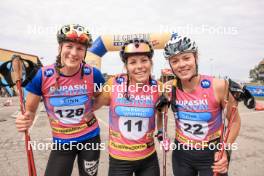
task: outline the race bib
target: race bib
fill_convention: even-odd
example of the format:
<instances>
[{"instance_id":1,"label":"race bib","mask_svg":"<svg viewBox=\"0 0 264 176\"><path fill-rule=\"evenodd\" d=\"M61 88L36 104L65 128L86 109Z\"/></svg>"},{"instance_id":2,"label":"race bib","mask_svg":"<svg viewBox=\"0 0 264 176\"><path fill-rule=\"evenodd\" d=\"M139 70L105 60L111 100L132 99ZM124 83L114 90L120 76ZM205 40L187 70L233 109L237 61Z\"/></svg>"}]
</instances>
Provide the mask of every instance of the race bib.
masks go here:
<instances>
[{"instance_id":1,"label":"race bib","mask_svg":"<svg viewBox=\"0 0 264 176\"><path fill-rule=\"evenodd\" d=\"M138 140L142 138L146 133L148 130L149 122L149 118L131 117L120 116L118 122L120 131L123 136L128 139L133 140Z\"/></svg>"},{"instance_id":2,"label":"race bib","mask_svg":"<svg viewBox=\"0 0 264 176\"><path fill-rule=\"evenodd\" d=\"M190 138L190 139L199 140L204 140L207 135L209 130L208 125L208 123L203 121L195 121L179 119L178 121L180 128L184 135Z\"/></svg>"},{"instance_id":3,"label":"race bib","mask_svg":"<svg viewBox=\"0 0 264 176\"><path fill-rule=\"evenodd\" d=\"M66 106L54 107L54 113L57 118L61 123L68 124L76 124L80 123L83 117L85 110L85 106L83 105L78 105L76 106Z\"/></svg>"}]
</instances>

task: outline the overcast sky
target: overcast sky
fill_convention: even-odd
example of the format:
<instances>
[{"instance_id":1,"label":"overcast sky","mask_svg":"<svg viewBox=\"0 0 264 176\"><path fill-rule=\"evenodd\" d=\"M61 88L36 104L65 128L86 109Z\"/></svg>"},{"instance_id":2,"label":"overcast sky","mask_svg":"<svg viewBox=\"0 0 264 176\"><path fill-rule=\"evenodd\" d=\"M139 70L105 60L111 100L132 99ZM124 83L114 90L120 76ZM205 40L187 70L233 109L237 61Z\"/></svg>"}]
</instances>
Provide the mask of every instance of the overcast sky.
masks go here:
<instances>
[{"instance_id":1,"label":"overcast sky","mask_svg":"<svg viewBox=\"0 0 264 176\"><path fill-rule=\"evenodd\" d=\"M105 1L99 0L41 0L43 1L33 0L22 1L14 0L1 0L0 5L0 16L1 20L0 37L0 48L8 49L27 53L37 55L44 58L42 62L46 64L54 63L58 47L56 40L56 34L57 28L64 24L72 23L76 23L89 27L94 39L103 34L123 34L149 32L171 32L173 31L190 36L197 42L199 49L199 68L201 73L225 76L240 80L247 80L248 76L249 70L259 63L264 57L264 1L258 0L224 0L220 1L204 0L186 0L182 1L176 0L142 0L138 1L112 0ZM118 73L123 71L123 67L117 52L105 54L102 63L102 72L106 72L110 74ZM154 67L153 72L157 77L160 76L160 69L168 67L161 50L156 50L154 57Z\"/></svg>"}]
</instances>

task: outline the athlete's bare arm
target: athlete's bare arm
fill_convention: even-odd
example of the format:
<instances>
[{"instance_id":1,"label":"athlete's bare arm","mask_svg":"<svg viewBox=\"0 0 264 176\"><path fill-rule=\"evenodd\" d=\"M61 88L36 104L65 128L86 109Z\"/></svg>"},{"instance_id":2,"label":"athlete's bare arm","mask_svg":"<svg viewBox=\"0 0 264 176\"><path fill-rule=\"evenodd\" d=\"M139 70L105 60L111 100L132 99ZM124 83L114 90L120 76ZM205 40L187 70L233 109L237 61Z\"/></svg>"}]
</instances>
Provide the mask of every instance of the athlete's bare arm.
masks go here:
<instances>
[{"instance_id":1,"label":"athlete's bare arm","mask_svg":"<svg viewBox=\"0 0 264 176\"><path fill-rule=\"evenodd\" d=\"M29 92L28 93L26 100L26 103L25 108L26 106L26 111L24 115L20 114L16 119L16 126L18 130L18 131L22 132L28 129L29 129L33 122L41 97Z\"/></svg>"},{"instance_id":2,"label":"athlete's bare arm","mask_svg":"<svg viewBox=\"0 0 264 176\"><path fill-rule=\"evenodd\" d=\"M227 93L229 93L228 98L227 109L227 113L226 117L228 120L229 121L232 114L231 115L232 107L237 105L238 102L235 100L229 91L227 86L228 86L226 82L225 84L225 80L215 79L214 80L214 87L216 92L215 94L217 99L221 104L221 105L224 109L226 101ZM230 129L230 133L227 140L227 143L234 143L239 133L241 124L240 116L238 110L237 110L234 115L235 115L234 119L232 123L232 128Z\"/></svg>"},{"instance_id":3,"label":"athlete's bare arm","mask_svg":"<svg viewBox=\"0 0 264 176\"><path fill-rule=\"evenodd\" d=\"M104 89L105 86L111 87L112 83L112 79L111 78L104 84L103 90L102 88L102 92L98 93L96 97L95 95L95 99L93 105L93 109L92 107L93 111L99 110L98 109L103 106L108 106L110 105L111 95L111 91L107 89L107 92L106 89Z\"/></svg>"}]
</instances>

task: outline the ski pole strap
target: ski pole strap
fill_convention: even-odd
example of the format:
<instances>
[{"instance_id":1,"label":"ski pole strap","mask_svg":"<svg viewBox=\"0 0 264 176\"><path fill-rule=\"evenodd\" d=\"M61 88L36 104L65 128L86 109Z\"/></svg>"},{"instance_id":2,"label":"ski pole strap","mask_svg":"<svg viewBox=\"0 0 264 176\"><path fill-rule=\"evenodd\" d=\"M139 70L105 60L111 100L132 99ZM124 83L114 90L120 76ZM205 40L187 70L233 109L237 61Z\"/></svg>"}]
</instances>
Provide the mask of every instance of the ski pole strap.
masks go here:
<instances>
[{"instance_id":1,"label":"ski pole strap","mask_svg":"<svg viewBox=\"0 0 264 176\"><path fill-rule=\"evenodd\" d=\"M156 136L159 142L163 141L163 130L161 129L160 128L155 136L155 138Z\"/></svg>"},{"instance_id":2,"label":"ski pole strap","mask_svg":"<svg viewBox=\"0 0 264 176\"><path fill-rule=\"evenodd\" d=\"M254 96L246 89L246 86L245 86L241 88L241 86L239 84L235 82L230 79L228 80L229 82L229 90L232 95L237 102L244 101L244 105L249 109L251 109L255 108L256 103L255 100Z\"/></svg>"},{"instance_id":3,"label":"ski pole strap","mask_svg":"<svg viewBox=\"0 0 264 176\"><path fill-rule=\"evenodd\" d=\"M168 99L164 94L163 92L162 94L158 99L155 105L155 109L156 109L160 112L161 112L163 108L167 107L171 104L170 103Z\"/></svg>"},{"instance_id":4,"label":"ski pole strap","mask_svg":"<svg viewBox=\"0 0 264 176\"><path fill-rule=\"evenodd\" d=\"M4 87L9 86L9 87L13 87L15 84L12 80L11 74L12 64L11 66L12 62L10 61L8 61L4 63L0 66L0 73L3 77L4 78L0 78L0 85Z\"/></svg>"},{"instance_id":5,"label":"ski pole strap","mask_svg":"<svg viewBox=\"0 0 264 176\"><path fill-rule=\"evenodd\" d=\"M1 79L0 77L0 86L6 86L13 87L16 83L17 80L12 80L15 78L12 78L13 66L13 61L16 59L20 60L22 64L22 78L21 76L22 81L21 86L24 87L26 86L28 82L32 80L35 75L40 67L32 61L24 59L21 56L17 55L13 55L11 60L8 61L4 63L0 66L0 73L3 77L5 79Z\"/></svg>"},{"instance_id":6,"label":"ski pole strap","mask_svg":"<svg viewBox=\"0 0 264 176\"><path fill-rule=\"evenodd\" d=\"M176 87L174 84L172 87L172 92L171 97L172 95L171 100L171 108L174 114L175 113L177 112L176 97Z\"/></svg>"},{"instance_id":7,"label":"ski pole strap","mask_svg":"<svg viewBox=\"0 0 264 176\"><path fill-rule=\"evenodd\" d=\"M243 100L243 92L244 94L243 90L239 84L235 82L230 79L228 79L229 85L229 90L232 95L233 96L235 100L239 102Z\"/></svg>"},{"instance_id":8,"label":"ski pole strap","mask_svg":"<svg viewBox=\"0 0 264 176\"><path fill-rule=\"evenodd\" d=\"M29 74L27 75L26 76L25 81L24 79L21 86L24 87L32 80L38 71L39 67L33 66L35 67L31 67L33 68Z\"/></svg>"},{"instance_id":9,"label":"ski pole strap","mask_svg":"<svg viewBox=\"0 0 264 176\"><path fill-rule=\"evenodd\" d=\"M254 96L249 92L250 91L246 89L246 86L243 87L244 95L244 104L248 109L252 109L255 108L256 104L256 102Z\"/></svg>"}]
</instances>

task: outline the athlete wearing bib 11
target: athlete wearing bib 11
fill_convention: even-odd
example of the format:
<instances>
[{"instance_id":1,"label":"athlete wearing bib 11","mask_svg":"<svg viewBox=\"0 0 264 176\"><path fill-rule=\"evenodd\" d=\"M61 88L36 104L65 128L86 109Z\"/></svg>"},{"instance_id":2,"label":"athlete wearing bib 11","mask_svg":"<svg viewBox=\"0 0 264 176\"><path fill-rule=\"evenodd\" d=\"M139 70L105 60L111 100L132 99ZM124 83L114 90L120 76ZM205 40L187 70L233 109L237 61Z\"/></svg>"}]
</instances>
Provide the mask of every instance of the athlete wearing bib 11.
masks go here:
<instances>
[{"instance_id":1,"label":"athlete wearing bib 11","mask_svg":"<svg viewBox=\"0 0 264 176\"><path fill-rule=\"evenodd\" d=\"M88 118L87 114L91 113L93 98L99 94L94 89L94 84L102 84L105 82L100 71L90 66L84 62L85 55L88 47L92 46L92 41L91 36L85 28L79 25L65 25L58 31L57 36L59 47L59 54L57 57L56 63L42 68L38 72L31 82L26 87L28 92L26 104L26 111L25 115L21 115L16 119L16 124L19 131L23 131L31 126L41 97L43 98L44 103L50 123L54 144L58 147L51 151L45 174L48 176L70 176L72 172L74 160L78 156L79 175L84 176L93 176L97 175L97 171L100 152L100 139L99 134L100 130L95 115Z\"/></svg>"},{"instance_id":2,"label":"athlete wearing bib 11","mask_svg":"<svg viewBox=\"0 0 264 176\"><path fill-rule=\"evenodd\" d=\"M168 85L173 85L170 94L171 106L173 111L176 124L175 142L178 148L173 151L172 164L173 162L173 172L175 176L212 176L214 171L216 173L226 174L228 167L228 160L225 152L223 156L219 161L215 161L220 152L215 152L214 147L211 151L211 145L217 146L216 144L220 141L222 121L223 115L222 117L222 112L225 106L225 98L228 93L228 89L226 89L226 82L222 80L205 75L198 74L198 50L194 41L187 37L179 36L177 34L173 34L171 38L165 46L164 51L165 58L168 59L170 66L177 80L173 80L166 83ZM233 144L239 132L240 126L240 118L237 112L227 143ZM226 117L229 121L231 113L230 109L235 101L232 96L228 96L230 100L227 106L227 113Z\"/></svg>"},{"instance_id":3,"label":"athlete wearing bib 11","mask_svg":"<svg viewBox=\"0 0 264 176\"><path fill-rule=\"evenodd\" d=\"M109 106L109 154L110 152L109 176L131 176L134 174L137 176L159 176L160 173L157 156L155 149L153 136L156 124L155 119L156 114L155 107L156 102L162 89L161 85L162 84L151 78L151 74L153 50L152 46L148 41L141 39L133 39L123 44L120 55L127 71L127 74L123 74L117 75L109 79L107 83L104 85L103 92L95 101L94 108L95 110L104 105ZM159 117L157 122L158 128L161 128L161 121Z\"/></svg>"}]
</instances>

